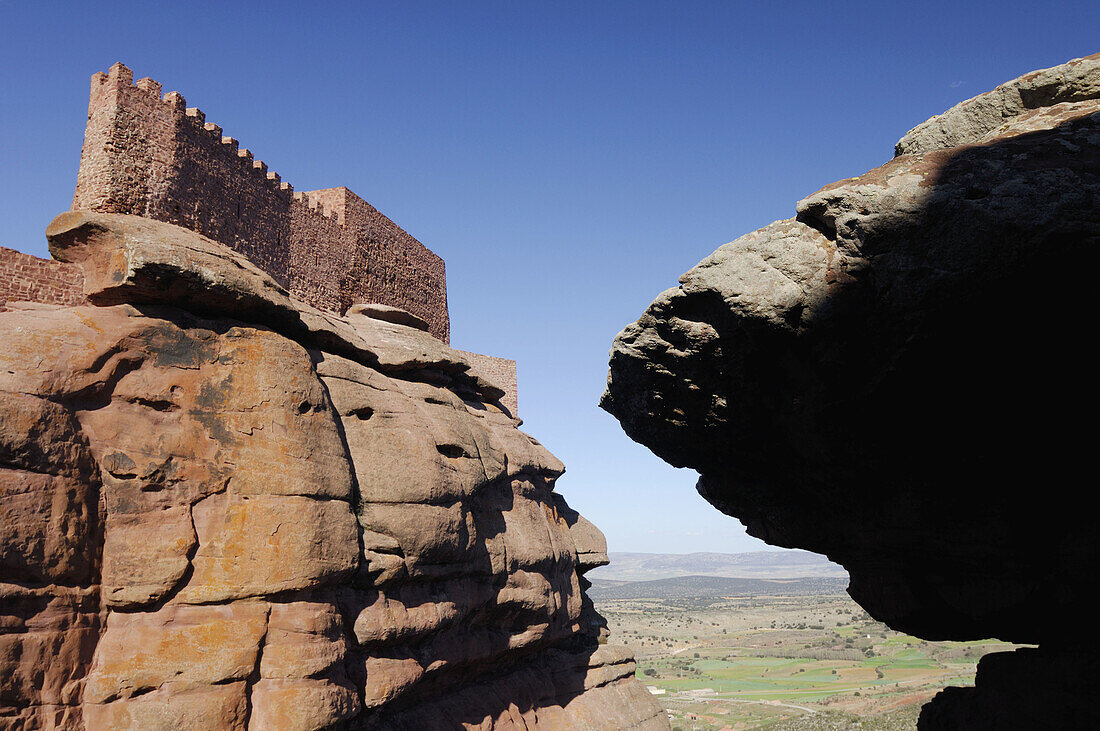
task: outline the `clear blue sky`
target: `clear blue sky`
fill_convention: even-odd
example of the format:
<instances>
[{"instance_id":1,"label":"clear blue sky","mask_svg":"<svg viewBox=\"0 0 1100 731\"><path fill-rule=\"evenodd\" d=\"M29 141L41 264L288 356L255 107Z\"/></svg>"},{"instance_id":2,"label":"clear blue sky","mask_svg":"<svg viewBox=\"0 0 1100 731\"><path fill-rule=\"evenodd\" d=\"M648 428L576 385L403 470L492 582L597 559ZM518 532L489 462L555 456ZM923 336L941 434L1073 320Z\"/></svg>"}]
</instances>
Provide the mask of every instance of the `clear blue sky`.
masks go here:
<instances>
[{"instance_id":1,"label":"clear blue sky","mask_svg":"<svg viewBox=\"0 0 1100 731\"><path fill-rule=\"evenodd\" d=\"M928 2L472 2L298 3L0 2L0 57L6 78L0 104L0 244L45 256L43 229L71 203L83 132L90 75L120 61L178 91L300 191L346 184L446 259L454 346L518 360L521 414L528 430L567 463L559 491L606 532L611 550L668 552L756 550L764 546L695 495L693 472L671 469L623 435L615 420L598 409L612 337L679 276L720 244L794 212L794 202L833 180L857 175L889 159L896 138L934 113L1018 75L1100 50L1100 3Z\"/></svg>"}]
</instances>

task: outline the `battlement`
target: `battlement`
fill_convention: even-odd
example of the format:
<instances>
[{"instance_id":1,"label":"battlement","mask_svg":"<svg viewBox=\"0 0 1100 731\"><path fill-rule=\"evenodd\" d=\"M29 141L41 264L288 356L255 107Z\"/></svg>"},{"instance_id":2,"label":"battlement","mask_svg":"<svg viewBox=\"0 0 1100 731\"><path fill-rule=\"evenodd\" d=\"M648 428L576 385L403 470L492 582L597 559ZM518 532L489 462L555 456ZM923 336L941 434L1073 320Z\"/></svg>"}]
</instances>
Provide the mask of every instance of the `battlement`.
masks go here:
<instances>
[{"instance_id":1,"label":"battlement","mask_svg":"<svg viewBox=\"0 0 1100 731\"><path fill-rule=\"evenodd\" d=\"M134 83L132 70L118 62L107 71L92 75L87 126L72 209L139 215L186 227L238 250L301 299L317 307L342 314L351 304L373 302L404 308L428 322L430 333L449 342L445 265L442 259L346 187L299 193L233 137L228 136L198 108L187 108L184 96L174 91L162 95L162 84L146 77Z\"/></svg>"}]
</instances>

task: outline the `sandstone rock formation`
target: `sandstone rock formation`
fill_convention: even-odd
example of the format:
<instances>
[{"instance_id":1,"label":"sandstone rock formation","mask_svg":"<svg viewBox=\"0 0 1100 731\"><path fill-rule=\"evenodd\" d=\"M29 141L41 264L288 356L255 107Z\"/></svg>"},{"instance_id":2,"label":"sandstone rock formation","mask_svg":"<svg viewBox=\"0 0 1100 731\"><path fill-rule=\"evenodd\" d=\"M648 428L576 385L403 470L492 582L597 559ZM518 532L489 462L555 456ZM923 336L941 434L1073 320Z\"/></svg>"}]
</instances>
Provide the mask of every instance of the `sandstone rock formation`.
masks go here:
<instances>
[{"instance_id":1,"label":"sandstone rock formation","mask_svg":"<svg viewBox=\"0 0 1100 731\"><path fill-rule=\"evenodd\" d=\"M58 217L47 232L54 257L82 266L88 305L68 307L10 301L0 313L0 718L0 729L129 729L666 729L666 715L634 677L633 658L600 640L607 630L583 593L584 571L607 562L602 536L552 489L564 467L500 405L501 390L469 371L469 363L407 316L361 308L342 318L303 305L240 254L186 229L134 216L73 212Z\"/></svg>"},{"instance_id":2,"label":"sandstone rock formation","mask_svg":"<svg viewBox=\"0 0 1100 731\"><path fill-rule=\"evenodd\" d=\"M699 470L698 492L768 543L822 552L849 570L852 596L880 621L925 638L998 638L1041 647L982 662L977 691L952 691L925 709L924 727L947 727L968 716L971 729L1000 720L1030 728L1035 698L1003 688L1051 688L1042 673L1060 661L1079 667L1080 626L1092 618L1086 591L1100 565L1085 474L1092 438L1079 419L1097 404L1088 334L1093 302L1091 278L1100 245L1100 54L1013 80L920 125L898 142L896 158L865 175L827 186L797 204L797 214L722 246L685 275L615 339L603 407L616 416L628 434L671 463ZM1071 702L1041 705L1047 722L1095 723L1097 710L1085 707L1092 694L1070 685ZM1072 685L1072 670L1058 679Z\"/></svg>"}]
</instances>

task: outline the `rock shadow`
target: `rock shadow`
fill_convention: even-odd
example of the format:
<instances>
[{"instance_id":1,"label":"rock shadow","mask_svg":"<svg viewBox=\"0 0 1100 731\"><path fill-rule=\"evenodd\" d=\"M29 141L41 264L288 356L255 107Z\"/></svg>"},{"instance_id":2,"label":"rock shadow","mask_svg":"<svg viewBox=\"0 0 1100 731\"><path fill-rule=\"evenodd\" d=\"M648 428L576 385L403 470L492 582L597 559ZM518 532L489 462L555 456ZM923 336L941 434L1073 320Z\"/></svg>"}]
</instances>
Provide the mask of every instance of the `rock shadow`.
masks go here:
<instances>
[{"instance_id":1,"label":"rock shadow","mask_svg":"<svg viewBox=\"0 0 1100 731\"><path fill-rule=\"evenodd\" d=\"M770 544L814 550L845 566L851 575L850 594L880 622L927 639L995 638L1040 645L1043 657L1070 651L1091 619L1087 591L1100 562L1092 524L1092 497L1084 482L1093 440L1086 420L1097 404L1089 333L1100 230L1100 119L1096 114L987 143L901 156L864 176L830 185L800 203L798 216L727 244L681 279L681 288L664 294L616 340L603 407L618 417L627 433L670 463L699 470L699 493Z\"/></svg>"}]
</instances>

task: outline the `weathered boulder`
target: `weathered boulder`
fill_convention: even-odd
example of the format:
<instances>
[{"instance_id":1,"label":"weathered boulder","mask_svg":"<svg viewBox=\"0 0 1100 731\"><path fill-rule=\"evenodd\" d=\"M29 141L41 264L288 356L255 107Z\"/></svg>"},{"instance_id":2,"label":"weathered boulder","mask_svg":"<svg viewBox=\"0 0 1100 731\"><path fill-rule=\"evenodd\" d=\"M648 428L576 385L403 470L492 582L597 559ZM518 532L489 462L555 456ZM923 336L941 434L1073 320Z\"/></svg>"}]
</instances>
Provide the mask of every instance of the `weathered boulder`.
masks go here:
<instances>
[{"instance_id":1,"label":"weathered boulder","mask_svg":"<svg viewBox=\"0 0 1100 731\"><path fill-rule=\"evenodd\" d=\"M240 255L191 231L131 216L72 212L58 217L48 231L54 256L81 265L90 306L73 307L10 302L0 313L0 580L0 728L283 729L362 728L668 728L664 712L635 679L632 659L599 643L606 631L581 592L582 573L602 560L603 538L552 489L564 468L499 405L501 391L471 372L464 358L405 318L356 310L345 320L302 305Z\"/></svg>"},{"instance_id":2,"label":"weathered boulder","mask_svg":"<svg viewBox=\"0 0 1100 731\"><path fill-rule=\"evenodd\" d=\"M1055 67L1032 72L1001 85L990 91L960 103L910 130L895 146L895 155L911 154L966 145L1001 136L1002 125L1010 124L1017 125L1035 113L1058 108L1064 104L1093 103L1100 95L1100 53L1088 57L1076 59Z\"/></svg>"},{"instance_id":3,"label":"weathered boulder","mask_svg":"<svg viewBox=\"0 0 1100 731\"><path fill-rule=\"evenodd\" d=\"M821 552L849 569L852 594L872 615L898 629L928 638L997 638L1041 645L1048 654L1079 641L1078 627L1090 618L1086 591L1100 561L1090 522L1092 501L1081 480L1091 436L1075 417L1096 405L1086 324L1092 309L1091 275L1100 245L1100 54L1020 78L917 127L898 144L898 157L860 177L833 183L798 203L796 218L777 222L723 246L687 273L614 340L603 407L617 417L628 434L671 463L700 471L699 493L769 543Z\"/></svg>"}]
</instances>

